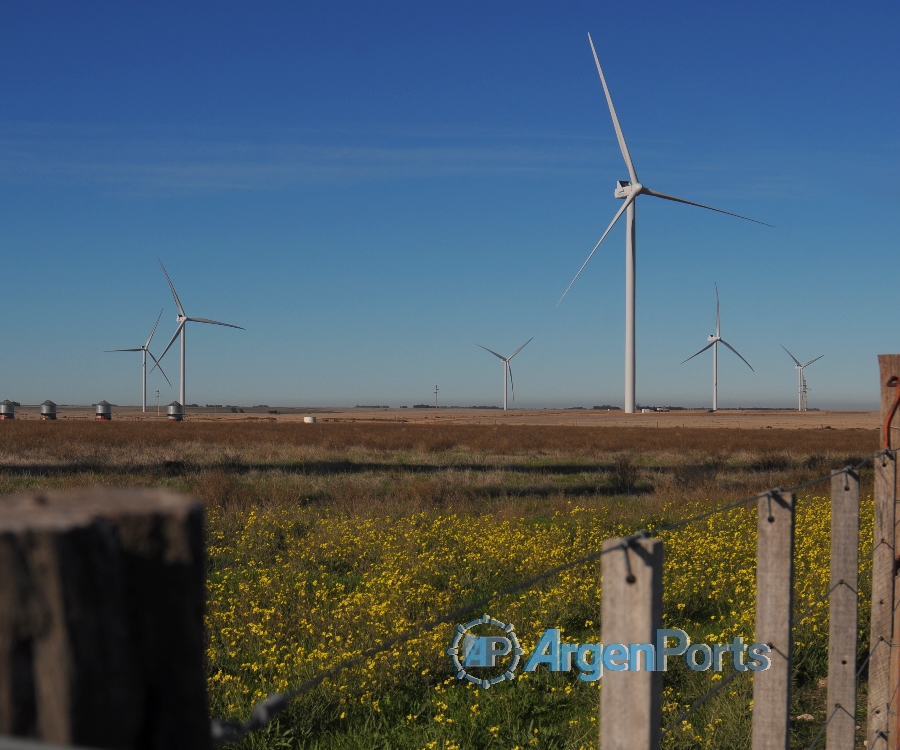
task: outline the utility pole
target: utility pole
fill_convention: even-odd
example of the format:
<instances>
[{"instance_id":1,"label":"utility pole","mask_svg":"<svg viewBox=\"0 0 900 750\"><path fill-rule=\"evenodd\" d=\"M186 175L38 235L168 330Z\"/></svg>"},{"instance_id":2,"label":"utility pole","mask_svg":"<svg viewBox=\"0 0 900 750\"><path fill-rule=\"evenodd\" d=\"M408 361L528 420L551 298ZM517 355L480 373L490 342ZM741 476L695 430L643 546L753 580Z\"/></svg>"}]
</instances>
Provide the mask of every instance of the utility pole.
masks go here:
<instances>
[{"instance_id":1,"label":"utility pole","mask_svg":"<svg viewBox=\"0 0 900 750\"><path fill-rule=\"evenodd\" d=\"M156 391L157 395L157 415L159 418L160 414L160 391L158 390Z\"/></svg>"},{"instance_id":2,"label":"utility pole","mask_svg":"<svg viewBox=\"0 0 900 750\"><path fill-rule=\"evenodd\" d=\"M435 408L437 409L439 408L438 403L438 395L439 389L437 385L436 384L434 394L435 392Z\"/></svg>"}]
</instances>

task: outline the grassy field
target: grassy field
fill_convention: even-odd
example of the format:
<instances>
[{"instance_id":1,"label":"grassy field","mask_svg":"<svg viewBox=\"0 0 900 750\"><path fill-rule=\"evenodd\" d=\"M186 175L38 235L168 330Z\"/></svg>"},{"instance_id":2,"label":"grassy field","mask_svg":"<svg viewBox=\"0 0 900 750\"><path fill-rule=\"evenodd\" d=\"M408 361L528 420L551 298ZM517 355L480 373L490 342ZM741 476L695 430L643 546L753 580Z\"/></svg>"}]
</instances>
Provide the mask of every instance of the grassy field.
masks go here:
<instances>
[{"instance_id":1,"label":"grassy field","mask_svg":"<svg viewBox=\"0 0 900 750\"><path fill-rule=\"evenodd\" d=\"M31 423L6 423L0 431L0 489L3 493L87 485L162 486L195 494L207 505L209 523L209 682L212 714L244 720L257 699L301 682L349 655L501 588L598 548L603 539L653 527L772 487L795 485L877 451L877 433L864 430L750 430L379 424L193 423ZM600 683L579 682L573 674L538 671L485 691L455 680L445 655L453 627L446 625L302 695L272 726L242 741L246 748L580 748L595 744ZM739 635L752 642L755 587L755 508L740 508L673 532L660 533L666 547L665 622L698 640L721 643ZM602 582L594 564L569 571L519 595L497 600L487 611L514 625L527 652L546 627L561 627L567 640L599 641ZM796 747L807 747L824 720L827 608L823 602L796 627L794 717L793 732ZM751 677L743 675L664 739L665 748L749 748ZM823 484L802 496L798 510L796 612L802 612L828 589L829 507ZM717 682L716 674L676 668L665 674L664 721L669 722ZM871 474L863 472L863 561L871 551ZM865 601L859 650L866 653Z\"/></svg>"}]
</instances>

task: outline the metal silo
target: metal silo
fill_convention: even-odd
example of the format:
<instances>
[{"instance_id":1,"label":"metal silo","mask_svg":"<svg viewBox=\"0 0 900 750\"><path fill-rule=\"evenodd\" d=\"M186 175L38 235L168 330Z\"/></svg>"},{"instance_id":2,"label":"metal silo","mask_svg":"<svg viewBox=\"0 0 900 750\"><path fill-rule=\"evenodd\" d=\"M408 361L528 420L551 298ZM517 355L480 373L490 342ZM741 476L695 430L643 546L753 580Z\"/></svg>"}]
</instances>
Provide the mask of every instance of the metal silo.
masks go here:
<instances>
[{"instance_id":1,"label":"metal silo","mask_svg":"<svg viewBox=\"0 0 900 750\"><path fill-rule=\"evenodd\" d=\"M15 404L9 400L0 401L0 420L11 420L15 419Z\"/></svg>"},{"instance_id":2,"label":"metal silo","mask_svg":"<svg viewBox=\"0 0 900 750\"><path fill-rule=\"evenodd\" d=\"M41 404L40 413L40 420L57 420L57 406L53 401L48 399Z\"/></svg>"},{"instance_id":3,"label":"metal silo","mask_svg":"<svg viewBox=\"0 0 900 750\"><path fill-rule=\"evenodd\" d=\"M182 404L176 400L170 403L167 407L167 419L170 421L183 421L184 411Z\"/></svg>"},{"instance_id":4,"label":"metal silo","mask_svg":"<svg viewBox=\"0 0 900 750\"><path fill-rule=\"evenodd\" d=\"M103 400L95 405L95 421L110 421L112 417L112 406L107 401Z\"/></svg>"}]
</instances>

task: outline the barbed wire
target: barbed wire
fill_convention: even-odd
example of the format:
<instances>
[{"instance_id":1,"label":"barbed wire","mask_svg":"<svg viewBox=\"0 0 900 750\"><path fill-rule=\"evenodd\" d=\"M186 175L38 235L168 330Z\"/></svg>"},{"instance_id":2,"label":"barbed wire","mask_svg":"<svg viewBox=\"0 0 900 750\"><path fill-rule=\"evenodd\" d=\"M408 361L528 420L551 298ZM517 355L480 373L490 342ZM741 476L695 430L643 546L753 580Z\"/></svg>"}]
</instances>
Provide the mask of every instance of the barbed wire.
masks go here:
<instances>
[{"instance_id":1,"label":"barbed wire","mask_svg":"<svg viewBox=\"0 0 900 750\"><path fill-rule=\"evenodd\" d=\"M858 598L858 593L849 586L843 578L838 583L834 584L828 591L811 604L799 615L791 622L791 628L795 627L818 607L819 604L829 599L830 595L841 585L846 585Z\"/></svg>"},{"instance_id":2,"label":"barbed wire","mask_svg":"<svg viewBox=\"0 0 900 750\"><path fill-rule=\"evenodd\" d=\"M621 544L592 552L501 590L455 610L439 618L417 626L406 632L342 661L285 693L274 693L255 704L247 721L243 723L223 718L214 718L211 722L211 734L213 742L219 745L230 744L265 726L288 706L293 699L365 660L386 652L442 625L457 620L473 611L486 606L496 599L516 593L567 570L587 564L614 550L627 549L640 539L650 538L649 530L641 530L623 539ZM773 488L757 494L663 526L652 528L653 533L673 531L688 525L742 506L755 500L786 492L795 492L831 479L835 476L857 471L869 462L895 451L884 449L856 464L803 483L784 488ZM682 716L675 720L678 724L693 713L741 672L736 671L694 704ZM671 725L663 733L670 731ZM825 596L830 595L834 587Z\"/></svg>"},{"instance_id":3,"label":"barbed wire","mask_svg":"<svg viewBox=\"0 0 900 750\"><path fill-rule=\"evenodd\" d=\"M842 707L838 704L832 712L823 726L822 726L810 745L809 744L808 750L813 750L818 743L830 723L834 717L841 708Z\"/></svg>"}]
</instances>

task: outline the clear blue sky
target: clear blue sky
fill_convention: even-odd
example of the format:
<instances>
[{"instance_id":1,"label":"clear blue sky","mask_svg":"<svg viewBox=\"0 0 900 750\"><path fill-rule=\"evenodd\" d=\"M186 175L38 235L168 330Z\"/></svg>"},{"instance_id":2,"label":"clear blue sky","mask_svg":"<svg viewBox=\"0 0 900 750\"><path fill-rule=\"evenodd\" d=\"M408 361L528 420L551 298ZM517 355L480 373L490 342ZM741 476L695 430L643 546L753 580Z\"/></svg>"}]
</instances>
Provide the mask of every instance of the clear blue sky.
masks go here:
<instances>
[{"instance_id":1,"label":"clear blue sky","mask_svg":"<svg viewBox=\"0 0 900 750\"><path fill-rule=\"evenodd\" d=\"M0 396L28 403L140 402L139 354L103 354L103 349L141 345L161 308L166 310L151 349L159 354L174 330L175 307L155 256L164 260L189 314L243 325L246 331L198 325L188 331L187 395L190 402L297 405L409 404L430 400L436 382L447 404L500 403L502 365L474 343L507 353L535 336L514 362L518 406L623 404L624 226L617 226L559 308L555 304L620 204L613 196L615 180L627 176L586 40L592 33L639 175L652 188L761 219L775 230L647 197L638 212L638 402L707 405L712 397L709 352L681 366L714 329L716 281L722 296L722 334L755 366L755 374L726 350L721 353L719 402L722 406L795 404L796 376L782 343L804 360L825 354L808 372L811 407L876 408L878 353L900 351L896 296L900 251L900 56L898 3L621 3L130 3L6 2L0 8L0 232L3 272ZM178 395L154 372L149 384L168 400ZM177 387L177 347L163 361Z\"/></svg>"}]
</instances>

